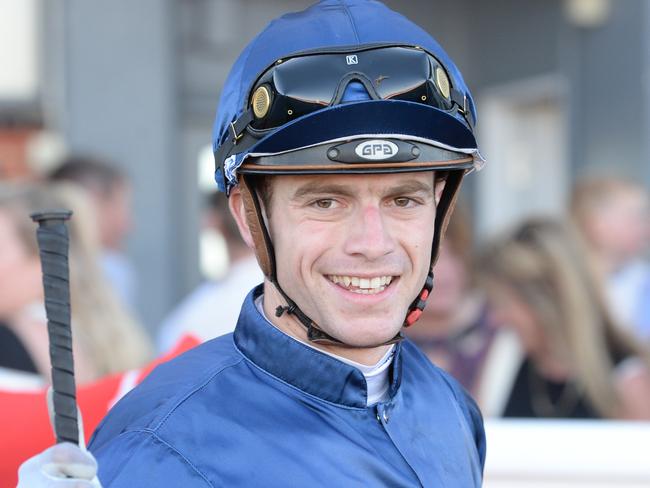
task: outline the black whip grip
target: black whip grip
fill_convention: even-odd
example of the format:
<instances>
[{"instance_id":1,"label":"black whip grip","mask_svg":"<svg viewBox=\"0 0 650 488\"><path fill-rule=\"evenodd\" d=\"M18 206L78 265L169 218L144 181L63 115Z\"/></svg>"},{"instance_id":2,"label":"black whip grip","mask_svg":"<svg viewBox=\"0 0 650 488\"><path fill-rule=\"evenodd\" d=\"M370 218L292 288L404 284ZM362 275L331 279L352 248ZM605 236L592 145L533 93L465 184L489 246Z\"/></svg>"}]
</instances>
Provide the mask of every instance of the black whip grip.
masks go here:
<instances>
[{"instance_id":1,"label":"black whip grip","mask_svg":"<svg viewBox=\"0 0 650 488\"><path fill-rule=\"evenodd\" d=\"M32 219L39 224L37 234L42 270L52 373L52 386L54 413L54 426L57 443L66 442L78 444L79 438L72 344L68 253L69 239L66 222L73 213L68 210L49 210L31 214Z\"/></svg>"}]
</instances>

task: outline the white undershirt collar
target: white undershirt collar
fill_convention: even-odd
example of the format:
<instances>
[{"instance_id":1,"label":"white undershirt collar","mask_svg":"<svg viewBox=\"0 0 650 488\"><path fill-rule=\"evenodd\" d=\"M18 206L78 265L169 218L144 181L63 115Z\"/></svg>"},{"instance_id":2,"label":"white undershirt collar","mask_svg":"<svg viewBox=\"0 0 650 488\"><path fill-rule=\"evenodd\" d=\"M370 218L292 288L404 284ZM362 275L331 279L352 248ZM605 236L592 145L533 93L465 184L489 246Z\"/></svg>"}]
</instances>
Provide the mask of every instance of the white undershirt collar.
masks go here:
<instances>
[{"instance_id":1,"label":"white undershirt collar","mask_svg":"<svg viewBox=\"0 0 650 488\"><path fill-rule=\"evenodd\" d=\"M365 378L367 386L367 407L388 399L389 381L389 368L393 360L395 348L394 343L390 347L379 361L373 365L365 365L315 347L307 342L299 341L304 345L336 359L360 370ZM259 312L268 322L285 335L288 335L276 327L266 316L263 309L263 294L255 299L255 305Z\"/></svg>"}]
</instances>

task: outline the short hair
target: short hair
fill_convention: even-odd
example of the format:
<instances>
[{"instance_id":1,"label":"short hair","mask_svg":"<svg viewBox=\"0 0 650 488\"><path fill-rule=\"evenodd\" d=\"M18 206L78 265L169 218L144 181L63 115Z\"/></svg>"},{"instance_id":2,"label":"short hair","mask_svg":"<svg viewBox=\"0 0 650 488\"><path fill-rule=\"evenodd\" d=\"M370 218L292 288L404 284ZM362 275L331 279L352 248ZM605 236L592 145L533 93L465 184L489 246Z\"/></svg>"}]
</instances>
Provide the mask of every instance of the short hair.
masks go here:
<instances>
[{"instance_id":1,"label":"short hair","mask_svg":"<svg viewBox=\"0 0 650 488\"><path fill-rule=\"evenodd\" d=\"M66 158L46 177L50 181L67 181L75 183L87 189L91 189L99 192L104 195L108 194L119 184L125 181L125 174L113 164L105 160L94 156L80 155L75 155Z\"/></svg>"}]
</instances>

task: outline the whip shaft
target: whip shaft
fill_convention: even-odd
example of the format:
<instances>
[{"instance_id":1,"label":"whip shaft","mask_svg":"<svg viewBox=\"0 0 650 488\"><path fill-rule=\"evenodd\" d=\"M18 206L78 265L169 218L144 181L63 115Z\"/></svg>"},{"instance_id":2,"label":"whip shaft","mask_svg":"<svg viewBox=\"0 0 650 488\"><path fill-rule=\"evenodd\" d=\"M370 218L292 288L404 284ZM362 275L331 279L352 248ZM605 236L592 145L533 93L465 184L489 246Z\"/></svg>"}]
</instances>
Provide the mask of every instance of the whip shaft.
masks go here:
<instances>
[{"instance_id":1,"label":"whip shaft","mask_svg":"<svg viewBox=\"0 0 650 488\"><path fill-rule=\"evenodd\" d=\"M79 438L72 344L68 253L69 239L66 222L73 213L68 210L49 210L31 214L32 219L39 224L37 235L42 270L51 364L54 414L54 426L57 443L66 442L78 444Z\"/></svg>"}]
</instances>

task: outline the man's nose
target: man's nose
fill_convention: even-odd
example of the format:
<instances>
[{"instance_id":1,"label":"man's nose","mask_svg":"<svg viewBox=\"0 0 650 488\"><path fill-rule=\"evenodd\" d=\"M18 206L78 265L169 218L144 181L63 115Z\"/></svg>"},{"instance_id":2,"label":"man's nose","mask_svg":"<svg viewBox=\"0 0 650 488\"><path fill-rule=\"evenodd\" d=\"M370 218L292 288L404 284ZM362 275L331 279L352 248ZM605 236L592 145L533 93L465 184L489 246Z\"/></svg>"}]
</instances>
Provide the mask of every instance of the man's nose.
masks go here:
<instances>
[{"instance_id":1,"label":"man's nose","mask_svg":"<svg viewBox=\"0 0 650 488\"><path fill-rule=\"evenodd\" d=\"M362 255L369 260L374 260L391 253L395 250L395 238L386 217L382 213L379 207L374 205L369 205L360 209L349 222L345 247L345 252L351 255Z\"/></svg>"}]
</instances>

